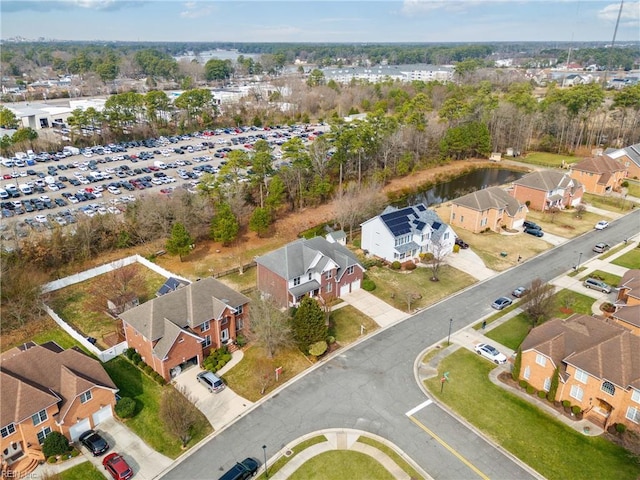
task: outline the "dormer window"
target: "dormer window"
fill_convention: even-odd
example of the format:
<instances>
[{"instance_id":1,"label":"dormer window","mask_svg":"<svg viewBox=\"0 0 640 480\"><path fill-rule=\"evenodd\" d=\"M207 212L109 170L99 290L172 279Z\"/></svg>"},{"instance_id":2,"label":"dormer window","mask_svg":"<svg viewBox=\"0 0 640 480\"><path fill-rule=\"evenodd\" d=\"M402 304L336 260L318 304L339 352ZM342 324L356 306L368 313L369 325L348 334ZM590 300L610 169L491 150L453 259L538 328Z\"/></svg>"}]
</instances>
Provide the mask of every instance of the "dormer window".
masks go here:
<instances>
[{"instance_id":1,"label":"dormer window","mask_svg":"<svg viewBox=\"0 0 640 480\"><path fill-rule=\"evenodd\" d=\"M601 387L602 391L609 394L613 396L615 393L615 387L612 383L608 381L604 381Z\"/></svg>"},{"instance_id":2,"label":"dormer window","mask_svg":"<svg viewBox=\"0 0 640 480\"><path fill-rule=\"evenodd\" d=\"M293 279L293 285L296 286L300 285L300 277L297 277Z\"/></svg>"}]
</instances>

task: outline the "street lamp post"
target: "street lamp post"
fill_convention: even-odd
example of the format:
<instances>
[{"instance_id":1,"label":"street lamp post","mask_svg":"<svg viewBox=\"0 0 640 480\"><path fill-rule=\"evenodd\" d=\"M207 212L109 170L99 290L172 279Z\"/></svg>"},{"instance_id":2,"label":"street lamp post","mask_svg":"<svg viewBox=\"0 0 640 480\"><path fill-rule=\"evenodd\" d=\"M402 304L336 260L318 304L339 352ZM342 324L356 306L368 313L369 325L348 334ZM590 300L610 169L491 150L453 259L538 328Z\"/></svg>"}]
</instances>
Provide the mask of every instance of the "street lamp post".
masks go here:
<instances>
[{"instance_id":1,"label":"street lamp post","mask_svg":"<svg viewBox=\"0 0 640 480\"><path fill-rule=\"evenodd\" d=\"M450 340L452 325L453 319L450 319L449 326L448 338L447 345L448 347L450 344Z\"/></svg>"},{"instance_id":2,"label":"street lamp post","mask_svg":"<svg viewBox=\"0 0 640 480\"><path fill-rule=\"evenodd\" d=\"M578 271L580 266L582 254L582 252L579 252L579 259L577 264L575 268L576 271Z\"/></svg>"},{"instance_id":3,"label":"street lamp post","mask_svg":"<svg viewBox=\"0 0 640 480\"><path fill-rule=\"evenodd\" d=\"M262 447L264 455L264 459L265 475L266 478L269 478L268 470L267 465L266 445L263 445Z\"/></svg>"}]
</instances>

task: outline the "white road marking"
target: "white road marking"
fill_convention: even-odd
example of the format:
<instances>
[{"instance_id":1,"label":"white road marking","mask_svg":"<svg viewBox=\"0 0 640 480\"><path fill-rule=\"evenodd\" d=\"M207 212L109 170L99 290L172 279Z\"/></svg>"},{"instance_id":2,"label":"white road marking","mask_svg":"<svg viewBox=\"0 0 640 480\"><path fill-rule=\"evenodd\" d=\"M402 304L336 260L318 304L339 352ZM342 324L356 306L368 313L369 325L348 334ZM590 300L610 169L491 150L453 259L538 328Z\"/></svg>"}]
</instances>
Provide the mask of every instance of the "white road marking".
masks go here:
<instances>
[{"instance_id":1,"label":"white road marking","mask_svg":"<svg viewBox=\"0 0 640 480\"><path fill-rule=\"evenodd\" d=\"M426 401L422 403L405 413L405 415L410 417L419 411L434 402L431 401L433 400L426 400Z\"/></svg>"}]
</instances>

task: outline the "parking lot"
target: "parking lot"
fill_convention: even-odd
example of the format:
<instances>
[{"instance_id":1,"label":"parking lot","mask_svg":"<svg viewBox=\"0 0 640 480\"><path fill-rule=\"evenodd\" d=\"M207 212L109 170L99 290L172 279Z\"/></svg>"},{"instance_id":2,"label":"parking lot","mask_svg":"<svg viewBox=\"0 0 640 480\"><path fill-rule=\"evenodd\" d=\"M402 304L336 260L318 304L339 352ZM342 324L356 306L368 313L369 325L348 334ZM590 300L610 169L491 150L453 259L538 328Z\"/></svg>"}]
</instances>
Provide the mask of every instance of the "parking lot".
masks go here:
<instances>
[{"instance_id":1,"label":"parking lot","mask_svg":"<svg viewBox=\"0 0 640 480\"><path fill-rule=\"evenodd\" d=\"M69 147L57 152L28 152L12 158L2 158L0 169L0 202L5 240L11 233L6 220L15 219L18 235L27 234L29 230L41 231L74 223L82 216L117 215L126 209L126 204L133 201L142 193L171 195L178 187L195 194L199 178L205 173L217 174L231 150L251 151L258 140L265 140L272 148L275 170L286 163L282 158L281 145L296 136L308 143L329 130L327 125L298 125L260 128L254 127L206 131L188 135L155 138L142 141L132 141L80 149Z\"/></svg>"}]
</instances>

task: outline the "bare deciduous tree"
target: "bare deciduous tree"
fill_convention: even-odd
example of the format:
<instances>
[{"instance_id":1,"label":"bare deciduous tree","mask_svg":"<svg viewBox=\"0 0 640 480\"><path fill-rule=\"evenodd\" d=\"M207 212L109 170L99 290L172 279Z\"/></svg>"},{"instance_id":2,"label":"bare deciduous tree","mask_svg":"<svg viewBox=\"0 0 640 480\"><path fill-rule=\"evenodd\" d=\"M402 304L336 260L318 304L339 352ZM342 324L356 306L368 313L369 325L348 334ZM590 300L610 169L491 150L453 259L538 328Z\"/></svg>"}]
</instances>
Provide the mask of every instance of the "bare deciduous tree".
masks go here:
<instances>
[{"instance_id":1,"label":"bare deciduous tree","mask_svg":"<svg viewBox=\"0 0 640 480\"><path fill-rule=\"evenodd\" d=\"M262 357L255 362L254 369L254 380L255 386L259 389L261 394L264 394L274 380L275 372L275 365L272 359Z\"/></svg>"},{"instance_id":2,"label":"bare deciduous tree","mask_svg":"<svg viewBox=\"0 0 640 480\"><path fill-rule=\"evenodd\" d=\"M439 239L431 243L431 253L426 255L425 261L431 270L432 274L431 281L439 281L439 275L441 268L448 253L448 247Z\"/></svg>"},{"instance_id":3,"label":"bare deciduous tree","mask_svg":"<svg viewBox=\"0 0 640 480\"><path fill-rule=\"evenodd\" d=\"M279 349L293 345L293 339L289 319L286 313L279 309L272 300L267 298L263 299L256 295L253 298L251 304L251 329L249 337L265 350L268 358L272 358Z\"/></svg>"},{"instance_id":4,"label":"bare deciduous tree","mask_svg":"<svg viewBox=\"0 0 640 480\"><path fill-rule=\"evenodd\" d=\"M202 421L191 397L184 386L177 388L169 387L164 390L161 400L159 412L161 418L169 431L180 439L184 449L193 436L194 431L197 427L199 422Z\"/></svg>"},{"instance_id":5,"label":"bare deciduous tree","mask_svg":"<svg viewBox=\"0 0 640 480\"><path fill-rule=\"evenodd\" d=\"M355 182L347 185L344 189L338 192L336 196L336 203L335 218L342 228L349 227L349 238L352 239L353 229L360 222L380 212L386 200L381 192L381 186L376 183L372 183L365 186L358 186Z\"/></svg>"},{"instance_id":6,"label":"bare deciduous tree","mask_svg":"<svg viewBox=\"0 0 640 480\"><path fill-rule=\"evenodd\" d=\"M96 312L104 312L107 308L108 301L112 302L117 306L122 302L128 302L142 294L144 287L144 282L137 264L119 265L113 270L96 278L93 283L90 292L91 300L89 304L91 309Z\"/></svg>"},{"instance_id":7,"label":"bare deciduous tree","mask_svg":"<svg viewBox=\"0 0 640 480\"><path fill-rule=\"evenodd\" d=\"M2 256L0 278L1 288L0 295L2 314L2 330L9 330L23 325L32 320L39 319L43 312L43 307L41 299L42 288L46 275L30 266L17 262L13 262Z\"/></svg>"},{"instance_id":8,"label":"bare deciduous tree","mask_svg":"<svg viewBox=\"0 0 640 480\"><path fill-rule=\"evenodd\" d=\"M543 322L549 318L554 304L553 300L554 288L550 285L538 278L533 280L529 291L523 300L526 302L524 309L533 327Z\"/></svg>"}]
</instances>

